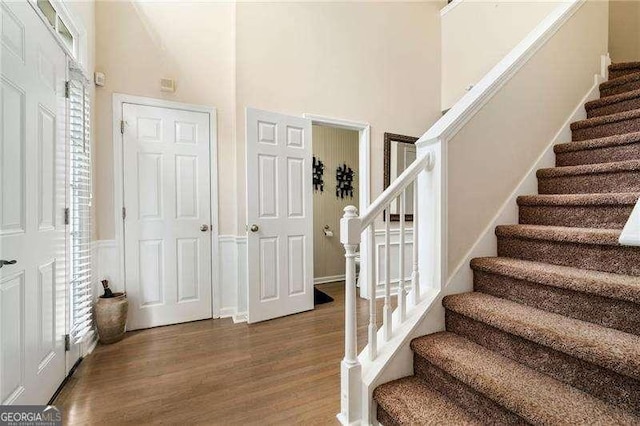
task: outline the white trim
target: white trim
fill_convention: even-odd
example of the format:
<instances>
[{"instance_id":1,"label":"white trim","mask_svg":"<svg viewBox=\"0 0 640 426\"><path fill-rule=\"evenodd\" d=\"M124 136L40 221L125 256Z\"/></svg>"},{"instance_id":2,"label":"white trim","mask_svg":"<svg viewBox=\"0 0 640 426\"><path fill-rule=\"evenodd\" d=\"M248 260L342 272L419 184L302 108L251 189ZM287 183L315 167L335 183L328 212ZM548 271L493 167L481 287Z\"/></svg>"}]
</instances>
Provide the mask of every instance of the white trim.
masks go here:
<instances>
[{"instance_id":1,"label":"white trim","mask_svg":"<svg viewBox=\"0 0 640 426\"><path fill-rule=\"evenodd\" d=\"M619 243L623 245L632 246L640 246L640 200L638 200L619 238Z\"/></svg>"},{"instance_id":2,"label":"white trim","mask_svg":"<svg viewBox=\"0 0 640 426\"><path fill-rule=\"evenodd\" d=\"M512 50L468 92L416 142L416 147L422 147L436 143L440 140L450 140L501 88L505 84L518 72L539 49L576 13L586 0L572 0L560 5L547 16Z\"/></svg>"},{"instance_id":3,"label":"white trim","mask_svg":"<svg viewBox=\"0 0 640 426\"><path fill-rule=\"evenodd\" d=\"M314 280L314 285L329 283L343 281L345 281L345 275L343 274L341 275L328 276L320 277L315 277Z\"/></svg>"},{"instance_id":4,"label":"white trim","mask_svg":"<svg viewBox=\"0 0 640 426\"><path fill-rule=\"evenodd\" d=\"M124 204L123 197L123 160L122 135L120 131L120 122L122 118L122 111L124 103L205 113L209 114L210 161L211 203L211 246L212 288L212 317L217 318L220 314L220 297L219 236L218 183L218 146L217 123L217 112L214 107L182 103L152 98L113 93L112 110L112 135L114 155L114 192L115 236L119 258L119 264L117 269L119 273L119 281L126 291L126 284L124 276L124 223L121 216L122 208Z\"/></svg>"},{"instance_id":5,"label":"white trim","mask_svg":"<svg viewBox=\"0 0 640 426\"><path fill-rule=\"evenodd\" d=\"M241 323L246 323L248 320L248 316L247 312L239 312L241 313L237 313L232 316L232 321L233 319L234 324Z\"/></svg>"},{"instance_id":6,"label":"white trim","mask_svg":"<svg viewBox=\"0 0 640 426\"><path fill-rule=\"evenodd\" d=\"M358 166L359 188L359 203L358 207L359 211L363 211L369 207L371 199L371 132L369 123L341 119L308 113L304 113L303 117L311 120L312 124L351 130L359 132L359 162ZM373 235L369 235L366 231L362 233L361 253L369 253L368 247L373 247ZM360 264L361 277L366 277L368 269L367 258L367 254L361 257L361 266ZM368 289L366 285L359 287L360 297L368 298Z\"/></svg>"},{"instance_id":7,"label":"white trim","mask_svg":"<svg viewBox=\"0 0 640 426\"><path fill-rule=\"evenodd\" d=\"M440 16L443 17L454 9L464 1L462 0L453 0L443 8L440 11Z\"/></svg>"},{"instance_id":8,"label":"white trim","mask_svg":"<svg viewBox=\"0 0 640 426\"><path fill-rule=\"evenodd\" d=\"M91 74L87 67L88 57L88 51L87 32L80 18L67 7L64 0L49 0L56 13L64 23L67 28L74 38L74 45L72 49L69 49L60 36L47 19L37 5L37 0L28 0L28 2L38 16L43 22L57 43L72 60L80 65L86 78L90 78Z\"/></svg>"}]
</instances>

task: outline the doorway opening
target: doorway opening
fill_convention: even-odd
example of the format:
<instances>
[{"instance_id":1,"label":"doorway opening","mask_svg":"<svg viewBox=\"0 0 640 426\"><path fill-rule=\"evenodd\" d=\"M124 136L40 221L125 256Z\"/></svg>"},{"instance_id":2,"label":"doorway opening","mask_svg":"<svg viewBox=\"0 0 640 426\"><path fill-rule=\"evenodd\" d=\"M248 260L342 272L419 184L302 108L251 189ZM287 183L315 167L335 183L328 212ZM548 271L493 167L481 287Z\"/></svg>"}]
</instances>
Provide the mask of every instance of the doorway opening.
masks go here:
<instances>
[{"instance_id":1,"label":"doorway opening","mask_svg":"<svg viewBox=\"0 0 640 426\"><path fill-rule=\"evenodd\" d=\"M339 237L340 229L340 222L346 206L353 205L359 208L359 132L352 129L340 128L322 124L314 124L312 128L314 168L313 215L314 261L314 285L341 281L345 280L345 266L344 251Z\"/></svg>"}]
</instances>

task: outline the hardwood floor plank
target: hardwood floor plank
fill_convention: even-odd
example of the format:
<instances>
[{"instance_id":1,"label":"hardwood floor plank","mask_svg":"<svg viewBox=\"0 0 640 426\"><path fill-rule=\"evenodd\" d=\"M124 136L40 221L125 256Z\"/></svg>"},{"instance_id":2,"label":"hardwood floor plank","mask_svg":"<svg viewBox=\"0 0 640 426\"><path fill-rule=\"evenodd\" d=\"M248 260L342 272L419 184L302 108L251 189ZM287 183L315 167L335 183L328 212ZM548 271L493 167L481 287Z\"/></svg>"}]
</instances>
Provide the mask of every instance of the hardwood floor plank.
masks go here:
<instances>
[{"instance_id":1,"label":"hardwood floor plank","mask_svg":"<svg viewBox=\"0 0 640 426\"><path fill-rule=\"evenodd\" d=\"M206 320L127 333L124 340L113 345L99 346L81 364L54 402L62 411L64 424L139 424L162 423L243 425L252 424L303 424L307 425L338 424L335 416L339 411L339 370L344 348L344 283L328 283L317 287L334 298L334 302L317 306L315 310L256 324L235 324L229 319ZM358 299L358 346L361 351L366 341L368 314L368 301ZM382 318L382 300L377 303L378 318Z\"/></svg>"}]
</instances>

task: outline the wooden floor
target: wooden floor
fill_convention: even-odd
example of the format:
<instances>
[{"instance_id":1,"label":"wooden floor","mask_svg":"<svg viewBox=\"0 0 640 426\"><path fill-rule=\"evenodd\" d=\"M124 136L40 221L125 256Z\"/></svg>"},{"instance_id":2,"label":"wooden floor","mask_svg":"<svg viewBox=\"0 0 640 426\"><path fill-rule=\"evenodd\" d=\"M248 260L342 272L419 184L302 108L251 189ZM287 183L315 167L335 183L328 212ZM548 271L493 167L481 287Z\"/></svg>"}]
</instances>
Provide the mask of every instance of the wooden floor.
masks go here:
<instances>
[{"instance_id":1,"label":"wooden floor","mask_svg":"<svg viewBox=\"0 0 640 426\"><path fill-rule=\"evenodd\" d=\"M252 325L234 323L229 319L207 320L128 333L124 340L113 345L99 346L82 363L54 402L61 410L65 424L86 424L159 423L244 425L249 424L338 424L335 416L339 411L339 363L343 356L344 334L344 291L342 282L317 286L334 298L334 302L317 306L313 311ZM369 302L358 298L359 349L365 341ZM377 312L380 319L381 305L379 301Z\"/></svg>"}]
</instances>

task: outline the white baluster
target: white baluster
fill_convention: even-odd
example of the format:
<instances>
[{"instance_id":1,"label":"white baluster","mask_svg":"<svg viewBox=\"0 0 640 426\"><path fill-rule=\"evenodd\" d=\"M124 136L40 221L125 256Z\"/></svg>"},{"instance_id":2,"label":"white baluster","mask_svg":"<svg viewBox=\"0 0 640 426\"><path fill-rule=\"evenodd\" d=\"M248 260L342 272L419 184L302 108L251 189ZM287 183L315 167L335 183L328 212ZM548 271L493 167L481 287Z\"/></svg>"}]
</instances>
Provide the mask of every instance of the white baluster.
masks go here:
<instances>
[{"instance_id":1,"label":"white baluster","mask_svg":"<svg viewBox=\"0 0 640 426\"><path fill-rule=\"evenodd\" d=\"M416 179L413 184L413 221L412 225L413 229L412 235L413 261L412 283L413 293L413 304L416 305L420 302L421 295L420 294L419 269L418 254L418 222L419 218L418 203L418 180Z\"/></svg>"},{"instance_id":2,"label":"white baluster","mask_svg":"<svg viewBox=\"0 0 640 426\"><path fill-rule=\"evenodd\" d=\"M368 251L369 271L368 275L369 279L369 315L368 336L369 356L370 360L374 360L377 355L377 339L376 308L376 299L378 278L376 252L375 247L375 227L373 223L368 228L368 241L373 242L369 244Z\"/></svg>"},{"instance_id":3,"label":"white baluster","mask_svg":"<svg viewBox=\"0 0 640 426\"><path fill-rule=\"evenodd\" d=\"M344 214L341 220L341 242L344 246L346 263L345 272L345 355L341 364L341 417L348 425L360 418L361 411L361 366L357 357L357 332L356 299L356 266L355 262L356 252L360 239L361 230L359 217L357 215L357 209L353 206L347 206L344 210Z\"/></svg>"},{"instance_id":4,"label":"white baluster","mask_svg":"<svg viewBox=\"0 0 640 426\"><path fill-rule=\"evenodd\" d=\"M398 306L400 314L400 322L403 323L406 318L406 305L405 280L405 275L404 271L405 263L405 256L404 252L405 244L405 191L403 191L399 197L400 204L399 209L400 222L399 237L399 265L398 272L399 276L398 287Z\"/></svg>"},{"instance_id":5,"label":"white baluster","mask_svg":"<svg viewBox=\"0 0 640 426\"><path fill-rule=\"evenodd\" d=\"M392 335L392 307L391 309L390 276L390 226L391 204L386 206L385 229L385 248L384 267L385 271L384 290L383 322L383 336L385 341L388 341Z\"/></svg>"}]
</instances>

